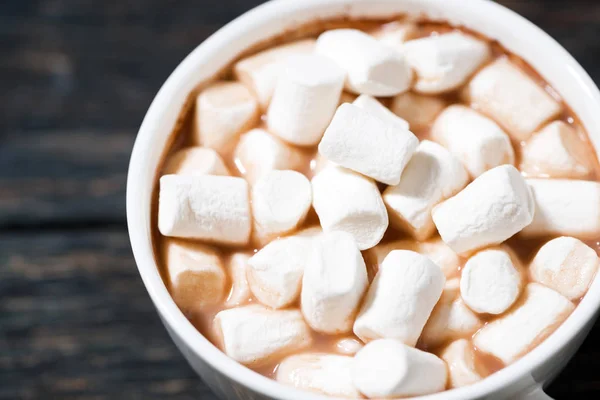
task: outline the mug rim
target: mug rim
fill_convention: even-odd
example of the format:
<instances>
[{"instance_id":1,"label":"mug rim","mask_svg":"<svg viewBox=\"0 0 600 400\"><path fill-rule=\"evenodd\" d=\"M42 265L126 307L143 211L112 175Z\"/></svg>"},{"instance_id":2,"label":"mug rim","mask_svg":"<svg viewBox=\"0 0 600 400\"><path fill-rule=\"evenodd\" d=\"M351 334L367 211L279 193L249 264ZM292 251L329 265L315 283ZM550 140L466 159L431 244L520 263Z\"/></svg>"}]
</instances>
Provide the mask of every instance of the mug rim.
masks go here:
<instances>
[{"instance_id":1,"label":"mug rim","mask_svg":"<svg viewBox=\"0 0 600 400\"><path fill-rule=\"evenodd\" d=\"M127 180L127 218L129 234L134 257L144 284L162 319L193 353L220 373L258 393L282 400L326 400L331 398L303 391L284 385L257 373L229 358L202 335L188 320L176 305L161 277L154 254L151 231L151 199L154 182L149 190L139 178L149 167L153 167L155 176L157 167L148 157L148 150L152 149L152 138L157 134L155 124L163 118L167 106L177 92L185 88L189 94L194 86L188 80L192 70L202 64L207 54L225 46L260 25L272 23L284 14L290 16L295 10L313 12L328 5L336 7L336 15L340 16L340 10L357 16L370 17L366 12L354 10L353 5L364 4L367 0L271 0L243 14L217 31L194 49L177 67L162 86L148 110L136 138L131 157ZM431 400L470 399L494 393L522 379L544 364L559 351L567 346L596 314L600 305L600 279L595 279L587 293L570 316L563 322L559 328L534 349L512 364L472 385L417 398ZM573 57L559 44L541 29L520 15L501 5L487 0L379 0L373 3L400 3L409 8L430 7L444 9L453 7L481 14L493 13L495 18L503 20L510 29L524 32L565 63L559 66L586 99L600 109L600 92L590 77ZM593 142L597 154L600 147L600 135ZM590 136L590 126L586 126L586 130Z\"/></svg>"}]
</instances>

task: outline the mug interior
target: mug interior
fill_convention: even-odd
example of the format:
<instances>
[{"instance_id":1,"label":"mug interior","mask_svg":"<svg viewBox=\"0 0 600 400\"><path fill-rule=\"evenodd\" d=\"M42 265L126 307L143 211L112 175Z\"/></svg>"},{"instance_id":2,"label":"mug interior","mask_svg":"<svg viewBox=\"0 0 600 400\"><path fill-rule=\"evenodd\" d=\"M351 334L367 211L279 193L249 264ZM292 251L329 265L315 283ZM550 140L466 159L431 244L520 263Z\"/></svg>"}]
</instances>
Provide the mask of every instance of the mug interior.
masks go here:
<instances>
[{"instance_id":1,"label":"mug interior","mask_svg":"<svg viewBox=\"0 0 600 400\"><path fill-rule=\"evenodd\" d=\"M163 154L178 123L178 118L194 88L210 80L246 50L273 37L315 20L344 17L353 18L379 18L402 14L421 15L431 20L445 21L468 28L498 41L509 51L523 58L555 89L578 117L586 129L597 155L600 148L600 131L593 128L600 126L600 93L592 80L577 62L553 39L527 20L506 8L486 0L276 0L253 9L224 27L196 48L176 69L162 87L148 110L138 134L130 162L127 186L127 216L131 243L140 274L153 302L164 320L195 354L221 373L259 393L280 399L332 399L284 386L244 367L226 356L199 333L180 311L172 299L162 279L154 256L152 238L152 195ZM564 348L586 324L594 318L600 304L600 279L596 279L586 295L572 314L550 337L520 360L485 379L470 386L419 398L432 400L477 398L513 386L515 391L520 389L518 382L549 360L551 356Z\"/></svg>"}]
</instances>

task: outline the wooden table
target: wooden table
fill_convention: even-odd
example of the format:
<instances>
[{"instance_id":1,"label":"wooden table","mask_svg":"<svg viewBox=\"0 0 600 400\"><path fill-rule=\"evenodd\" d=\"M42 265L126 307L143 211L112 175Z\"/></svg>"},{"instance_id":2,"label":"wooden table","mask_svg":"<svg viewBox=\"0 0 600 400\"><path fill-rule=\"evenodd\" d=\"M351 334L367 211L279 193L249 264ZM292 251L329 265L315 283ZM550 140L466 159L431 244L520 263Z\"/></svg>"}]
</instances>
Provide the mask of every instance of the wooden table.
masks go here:
<instances>
[{"instance_id":1,"label":"wooden table","mask_svg":"<svg viewBox=\"0 0 600 400\"><path fill-rule=\"evenodd\" d=\"M50 0L6 1L0 5L0 399L164 399L216 399L188 366L164 331L139 277L131 253L125 222L125 183L127 166L136 131L156 91L181 59L212 32L261 1L253 0L105 1ZM600 2L594 1L501 0L548 31L579 60L597 82L600 78ZM600 394L600 326L595 327L577 355L548 391L555 398L598 398Z\"/></svg>"}]
</instances>

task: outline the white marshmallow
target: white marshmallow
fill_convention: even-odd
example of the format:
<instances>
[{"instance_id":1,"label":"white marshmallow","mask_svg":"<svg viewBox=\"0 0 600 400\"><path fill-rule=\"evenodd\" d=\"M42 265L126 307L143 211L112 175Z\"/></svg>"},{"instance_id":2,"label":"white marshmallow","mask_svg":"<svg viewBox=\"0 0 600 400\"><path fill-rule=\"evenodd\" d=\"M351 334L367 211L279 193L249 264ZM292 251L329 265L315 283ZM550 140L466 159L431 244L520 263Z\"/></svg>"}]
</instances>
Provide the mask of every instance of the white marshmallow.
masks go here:
<instances>
[{"instance_id":1,"label":"white marshmallow","mask_svg":"<svg viewBox=\"0 0 600 400\"><path fill-rule=\"evenodd\" d=\"M414 38L418 35L419 30L415 24L410 22L391 22L380 27L369 33L382 43L398 50L403 51L403 44L408 41Z\"/></svg>"},{"instance_id":2,"label":"white marshmallow","mask_svg":"<svg viewBox=\"0 0 600 400\"><path fill-rule=\"evenodd\" d=\"M544 123L556 117L561 111L561 105L531 78L515 65L505 58L501 58L488 65L476 74L466 87L465 92L470 102L479 110L492 118L504 127L511 136L517 140L525 140Z\"/></svg>"},{"instance_id":3,"label":"white marshmallow","mask_svg":"<svg viewBox=\"0 0 600 400\"><path fill-rule=\"evenodd\" d=\"M552 290L536 283L530 283L526 287L522 298L519 302L518 307L509 313L485 325L473 338L473 344L480 350L498 358L506 364L510 364L534 348L553 332L568 316L574 309L574 305L566 298Z\"/></svg>"},{"instance_id":4,"label":"white marshmallow","mask_svg":"<svg viewBox=\"0 0 600 400\"><path fill-rule=\"evenodd\" d=\"M593 171L593 155L585 142L581 139L573 128L561 121L554 121L532 136L522 148L520 169L529 177L541 177L583 179L588 178Z\"/></svg>"},{"instance_id":5,"label":"white marshmallow","mask_svg":"<svg viewBox=\"0 0 600 400\"><path fill-rule=\"evenodd\" d=\"M431 129L432 138L444 146L460 160L474 179L489 169L505 164L514 164L515 160L514 151L508 136L495 122L467 107L460 105L452 105L444 110L436 119Z\"/></svg>"},{"instance_id":6,"label":"white marshmallow","mask_svg":"<svg viewBox=\"0 0 600 400\"><path fill-rule=\"evenodd\" d=\"M396 115L402 118L408 122L413 130L423 129L433 122L437 116L446 106L446 102L442 99L438 97L423 95L411 92L406 92L393 98L389 109Z\"/></svg>"},{"instance_id":7,"label":"white marshmallow","mask_svg":"<svg viewBox=\"0 0 600 400\"><path fill-rule=\"evenodd\" d=\"M159 231L165 236L200 239L221 244L243 245L248 243L251 229L251 220L248 187L247 182L242 178L223 176L213 176L209 175L199 176L166 175L161 177L160 182L158 224Z\"/></svg>"},{"instance_id":8,"label":"white marshmallow","mask_svg":"<svg viewBox=\"0 0 600 400\"><path fill-rule=\"evenodd\" d=\"M535 208L535 216L532 223L521 232L523 236L567 235L585 239L597 239L600 235L600 186L599 182L570 180L527 179L527 182L533 193Z\"/></svg>"},{"instance_id":9,"label":"white marshmallow","mask_svg":"<svg viewBox=\"0 0 600 400\"><path fill-rule=\"evenodd\" d=\"M278 357L309 347L312 341L310 330L304 321L301 314L298 310L272 310L259 305L249 305L220 311L216 316L213 322L214 329L223 350L229 357L242 364L256 366Z\"/></svg>"},{"instance_id":10,"label":"white marshmallow","mask_svg":"<svg viewBox=\"0 0 600 400\"><path fill-rule=\"evenodd\" d=\"M169 239L166 243L164 252L166 260L171 295L179 307L186 312L193 312L203 307L219 303L225 295L226 277L221 260L215 250L210 247L191 242Z\"/></svg>"},{"instance_id":11,"label":"white marshmallow","mask_svg":"<svg viewBox=\"0 0 600 400\"><path fill-rule=\"evenodd\" d=\"M331 232L320 235L313 243L306 265L302 282L301 303L301 309L306 321L314 331L331 334L346 333L351 331L355 316L364 293L368 285L367 273L365 263L352 235L345 232Z\"/></svg>"},{"instance_id":12,"label":"white marshmallow","mask_svg":"<svg viewBox=\"0 0 600 400\"><path fill-rule=\"evenodd\" d=\"M439 392L445 389L447 378L447 370L444 361L432 354L410 347L399 341L391 339L382 339L371 342L358 352L354 358L353 371L352 375L354 384L359 391L370 398L390 398L419 396Z\"/></svg>"},{"instance_id":13,"label":"white marshmallow","mask_svg":"<svg viewBox=\"0 0 600 400\"><path fill-rule=\"evenodd\" d=\"M241 133L250 129L258 122L258 105L256 100L247 88L239 82L227 82L221 81L213 84L202 91L196 99L196 111L194 137L195 142L203 146L212 148L224 156L233 148L237 138Z\"/></svg>"},{"instance_id":14,"label":"white marshmallow","mask_svg":"<svg viewBox=\"0 0 600 400\"><path fill-rule=\"evenodd\" d=\"M459 339L448 345L441 353L441 357L446 363L448 367L450 388L456 388L466 386L475 383L483 378L476 369L475 364L475 353L472 345L467 339Z\"/></svg>"},{"instance_id":15,"label":"white marshmallow","mask_svg":"<svg viewBox=\"0 0 600 400\"><path fill-rule=\"evenodd\" d=\"M332 162L351 169L381 182L391 185L399 184L401 174L417 147L419 142L414 134L397 123L391 123L387 120L383 120L352 104L342 104L337 110L318 147L319 152Z\"/></svg>"},{"instance_id":16,"label":"white marshmallow","mask_svg":"<svg viewBox=\"0 0 600 400\"><path fill-rule=\"evenodd\" d=\"M164 175L172 174L185 175L230 175L228 170L219 154L214 149L199 147L190 147L179 150L169 158L163 172Z\"/></svg>"},{"instance_id":17,"label":"white marshmallow","mask_svg":"<svg viewBox=\"0 0 600 400\"><path fill-rule=\"evenodd\" d=\"M248 260L250 259L251 255L247 253L240 253L236 252L230 256L226 268L231 281L231 289L224 305L228 308L238 306L249 302L252 296L248 283L247 278Z\"/></svg>"},{"instance_id":18,"label":"white marshmallow","mask_svg":"<svg viewBox=\"0 0 600 400\"><path fill-rule=\"evenodd\" d=\"M462 299L471 309L478 313L501 314L510 308L518 298L522 287L521 267L515 256L501 248L488 248L473 255L466 263L462 271L460 283L460 290Z\"/></svg>"},{"instance_id":19,"label":"white marshmallow","mask_svg":"<svg viewBox=\"0 0 600 400\"><path fill-rule=\"evenodd\" d=\"M375 183L370 179L343 168L334 166L325 169L312 179L313 199L313 206L320 220L324 232L341 231L352 234L357 243L360 250L364 250L375 246L382 238L388 226L388 215L380 193Z\"/></svg>"},{"instance_id":20,"label":"white marshmallow","mask_svg":"<svg viewBox=\"0 0 600 400\"><path fill-rule=\"evenodd\" d=\"M443 240L456 252L461 254L487 246L501 243L530 224L534 217L534 202L530 189L517 169L510 165L504 165L492 169L482 174L458 194L443 202L433 209L432 218Z\"/></svg>"},{"instance_id":21,"label":"white marshmallow","mask_svg":"<svg viewBox=\"0 0 600 400\"><path fill-rule=\"evenodd\" d=\"M317 153L315 157L311 162L311 168L313 175L314 176L321 172L324 169L330 167L338 165L330 161L320 153Z\"/></svg>"},{"instance_id":22,"label":"white marshmallow","mask_svg":"<svg viewBox=\"0 0 600 400\"><path fill-rule=\"evenodd\" d=\"M235 163L240 172L251 184L266 173L272 170L287 170L285 169L297 170L302 169L308 162L308 158L301 150L286 143L262 129L254 129L242 135L234 153Z\"/></svg>"},{"instance_id":23,"label":"white marshmallow","mask_svg":"<svg viewBox=\"0 0 600 400\"><path fill-rule=\"evenodd\" d=\"M352 373L353 358L351 357L320 353L307 353L288 357L281 362L277 368L276 379L278 382L304 390L324 394L330 396L349 398L360 398L362 397L352 382Z\"/></svg>"},{"instance_id":24,"label":"white marshmallow","mask_svg":"<svg viewBox=\"0 0 600 400\"><path fill-rule=\"evenodd\" d=\"M542 246L532 261L529 269L533 280L546 286L558 292L574 302L584 296L596 274L600 260L594 250L579 240L571 237L559 237L548 242Z\"/></svg>"},{"instance_id":25,"label":"white marshmallow","mask_svg":"<svg viewBox=\"0 0 600 400\"><path fill-rule=\"evenodd\" d=\"M303 222L312 204L312 191L310 181L301 173L289 170L280 171L274 170L267 173L257 180L252 189L252 211L254 222L254 233L263 243L293 230Z\"/></svg>"},{"instance_id":26,"label":"white marshmallow","mask_svg":"<svg viewBox=\"0 0 600 400\"><path fill-rule=\"evenodd\" d=\"M300 293L302 279L311 245L311 241L301 237L292 236L272 241L251 257L248 263L247 277L250 288L255 297L262 303L273 308L281 308L291 304L297 299Z\"/></svg>"},{"instance_id":27,"label":"white marshmallow","mask_svg":"<svg viewBox=\"0 0 600 400\"><path fill-rule=\"evenodd\" d=\"M446 244L439 238L435 238L425 241L401 240L379 244L371 249L369 253L374 259L377 268L389 253L394 250L410 250L426 256L441 268L445 276L449 279L457 275L462 264L460 257Z\"/></svg>"},{"instance_id":28,"label":"white marshmallow","mask_svg":"<svg viewBox=\"0 0 600 400\"><path fill-rule=\"evenodd\" d=\"M323 32L316 41L316 52L330 58L347 72L346 89L359 94L368 94L374 96L392 96L408 90L412 80L412 72L402 53L380 42L366 33L353 29L338 29Z\"/></svg>"},{"instance_id":29,"label":"white marshmallow","mask_svg":"<svg viewBox=\"0 0 600 400\"><path fill-rule=\"evenodd\" d=\"M425 324L442 293L445 282L445 278L440 268L426 257L414 252L405 250L397 250L390 252L381 265L377 274L371 285L354 325L354 333L364 342L381 338L391 338L400 340L411 346L415 345Z\"/></svg>"},{"instance_id":30,"label":"white marshmallow","mask_svg":"<svg viewBox=\"0 0 600 400\"><path fill-rule=\"evenodd\" d=\"M417 240L426 240L436 231L430 214L434 206L457 193L466 186L469 181L469 176L459 160L443 147L436 143L425 140L420 143L404 171L398 185L388 187L384 192L382 197L387 207L391 225L408 233Z\"/></svg>"},{"instance_id":31,"label":"white marshmallow","mask_svg":"<svg viewBox=\"0 0 600 400\"><path fill-rule=\"evenodd\" d=\"M400 124L406 130L410 129L409 123L405 120L399 117L378 101L378 100L371 96L363 94L356 98L352 103L354 105L376 116L382 120Z\"/></svg>"},{"instance_id":32,"label":"white marshmallow","mask_svg":"<svg viewBox=\"0 0 600 400\"><path fill-rule=\"evenodd\" d=\"M339 353L347 355L354 355L364 346L363 343L356 339L352 338L344 338L336 342L336 349Z\"/></svg>"},{"instance_id":33,"label":"white marshmallow","mask_svg":"<svg viewBox=\"0 0 600 400\"><path fill-rule=\"evenodd\" d=\"M236 63L234 67L234 73L237 79L253 91L259 102L262 109L266 109L270 102L280 72L282 68L282 62L292 55L313 53L316 40L312 39L305 39L270 48L245 58Z\"/></svg>"},{"instance_id":34,"label":"white marshmallow","mask_svg":"<svg viewBox=\"0 0 600 400\"><path fill-rule=\"evenodd\" d=\"M470 336L482 326L482 321L468 308L460 297L459 279L452 279L446 283L444 290L438 302L434 308L422 332L419 342L427 348L431 349L449 340Z\"/></svg>"},{"instance_id":35,"label":"white marshmallow","mask_svg":"<svg viewBox=\"0 0 600 400\"><path fill-rule=\"evenodd\" d=\"M270 131L289 143L304 146L311 146L318 143L335 112L339 102L345 78L345 72L329 59L323 56L306 54L291 56L285 61L274 91L272 100L267 113L267 124Z\"/></svg>"},{"instance_id":36,"label":"white marshmallow","mask_svg":"<svg viewBox=\"0 0 600 400\"><path fill-rule=\"evenodd\" d=\"M406 59L411 67L416 71L417 79L414 85L414 91L433 94L441 93L453 90L464 84L469 77L490 57L491 52L487 43L460 32L453 32L444 34L430 36L406 42L403 47Z\"/></svg>"}]
</instances>

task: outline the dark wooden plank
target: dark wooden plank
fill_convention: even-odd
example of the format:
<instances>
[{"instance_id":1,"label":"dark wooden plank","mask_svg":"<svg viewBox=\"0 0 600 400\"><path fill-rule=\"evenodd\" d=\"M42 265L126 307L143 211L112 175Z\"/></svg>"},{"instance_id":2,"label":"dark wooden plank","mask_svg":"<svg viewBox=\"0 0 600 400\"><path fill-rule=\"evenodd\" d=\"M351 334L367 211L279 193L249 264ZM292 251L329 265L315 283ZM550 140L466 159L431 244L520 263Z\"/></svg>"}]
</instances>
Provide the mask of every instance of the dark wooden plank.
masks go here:
<instances>
[{"instance_id":1,"label":"dark wooden plank","mask_svg":"<svg viewBox=\"0 0 600 400\"><path fill-rule=\"evenodd\" d=\"M0 228L45 226L49 224L80 225L99 223L123 223L125 219L125 188L127 167L134 138L133 131L40 131L24 133L13 132L0 137Z\"/></svg>"},{"instance_id":2,"label":"dark wooden plank","mask_svg":"<svg viewBox=\"0 0 600 400\"><path fill-rule=\"evenodd\" d=\"M0 51L2 55L0 59L0 102L4 107L2 122L10 130L39 129L78 129L82 127L122 128L134 128L138 126L156 91L174 68L191 50L222 25L260 2L256 0L202 1L147 1L139 0L98 2L81 0L59 1L38 1L25 2L9 1L0 3Z\"/></svg>"},{"instance_id":3,"label":"dark wooden plank","mask_svg":"<svg viewBox=\"0 0 600 400\"><path fill-rule=\"evenodd\" d=\"M0 399L99 399L160 399L164 398L189 399L215 399L196 377L167 335L143 286L132 258L127 236L124 229L89 232L58 232L39 234L0 234L0 383Z\"/></svg>"}]
</instances>

